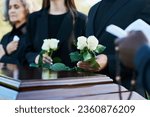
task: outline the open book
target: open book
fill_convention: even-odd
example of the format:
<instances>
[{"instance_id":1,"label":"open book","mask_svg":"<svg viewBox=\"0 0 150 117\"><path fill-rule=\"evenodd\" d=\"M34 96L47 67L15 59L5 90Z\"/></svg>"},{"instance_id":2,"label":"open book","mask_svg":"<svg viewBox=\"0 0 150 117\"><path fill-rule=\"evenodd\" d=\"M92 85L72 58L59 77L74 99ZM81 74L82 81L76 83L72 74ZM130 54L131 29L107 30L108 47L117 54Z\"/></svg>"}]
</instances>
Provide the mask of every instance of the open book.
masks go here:
<instances>
[{"instance_id":1,"label":"open book","mask_svg":"<svg viewBox=\"0 0 150 117\"><path fill-rule=\"evenodd\" d=\"M124 30L117 26L112 24L108 26L107 25L106 31L119 38L122 38L127 36L128 34L128 32L133 31L142 31L148 39L150 44L150 25L145 22L141 19L139 19L137 20L132 23Z\"/></svg>"}]
</instances>

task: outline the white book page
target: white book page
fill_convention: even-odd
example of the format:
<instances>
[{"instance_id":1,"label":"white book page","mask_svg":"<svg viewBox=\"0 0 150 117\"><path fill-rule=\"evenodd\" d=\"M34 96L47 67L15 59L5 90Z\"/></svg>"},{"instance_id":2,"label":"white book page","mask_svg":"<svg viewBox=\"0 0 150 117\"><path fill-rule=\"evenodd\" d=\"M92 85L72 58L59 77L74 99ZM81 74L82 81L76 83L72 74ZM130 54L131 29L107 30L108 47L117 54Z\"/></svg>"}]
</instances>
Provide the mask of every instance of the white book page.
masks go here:
<instances>
[{"instance_id":1,"label":"white book page","mask_svg":"<svg viewBox=\"0 0 150 117\"><path fill-rule=\"evenodd\" d=\"M122 38L127 36L128 32L133 31L142 31L148 39L150 44L150 25L146 23L146 22L141 19L139 19L137 20L132 23L124 30L119 27L115 25L111 25L107 26L106 31L112 34L113 35L114 35L119 38Z\"/></svg>"},{"instance_id":2,"label":"white book page","mask_svg":"<svg viewBox=\"0 0 150 117\"><path fill-rule=\"evenodd\" d=\"M128 26L128 27L124 30L128 32L131 31L142 31L149 40L150 43L150 25L148 24L144 21L140 19L139 19L135 21Z\"/></svg>"}]
</instances>

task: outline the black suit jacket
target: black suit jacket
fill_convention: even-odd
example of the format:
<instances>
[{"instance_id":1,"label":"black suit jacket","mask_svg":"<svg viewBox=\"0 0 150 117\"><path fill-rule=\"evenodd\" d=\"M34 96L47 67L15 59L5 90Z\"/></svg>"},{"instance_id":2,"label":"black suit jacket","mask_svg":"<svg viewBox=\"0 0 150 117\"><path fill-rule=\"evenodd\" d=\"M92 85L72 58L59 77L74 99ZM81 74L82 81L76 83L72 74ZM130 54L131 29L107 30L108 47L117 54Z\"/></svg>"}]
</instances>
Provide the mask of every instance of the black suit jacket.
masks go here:
<instances>
[{"instance_id":1,"label":"black suit jacket","mask_svg":"<svg viewBox=\"0 0 150 117\"><path fill-rule=\"evenodd\" d=\"M5 54L0 60L0 62L15 64L19 65L23 65L27 64L27 61L25 59L26 47L27 45L25 39L26 35L25 37L26 30L26 26L24 25L21 29L19 35L18 35L20 39L19 42L19 44L17 50L10 54L9 55ZM12 29L12 31L3 36L2 41L1 39L1 44L2 44L5 49L7 45L12 41L14 36L13 31Z\"/></svg>"},{"instance_id":2,"label":"black suit jacket","mask_svg":"<svg viewBox=\"0 0 150 117\"><path fill-rule=\"evenodd\" d=\"M28 33L27 35L28 43L28 52L26 55L26 57L29 63L34 63L35 59L35 58L39 53L41 51L41 47L43 43L43 40L48 38L48 11L47 9L43 9L30 15L29 18L27 29ZM68 45L69 39L72 33L73 29L73 22L72 17L70 13L71 12L68 12L63 20L59 30L56 38L59 39L60 39L59 48L55 54L55 56L57 56L61 58L63 63L67 64L65 65L70 65L70 61L69 56L70 50L69 52ZM77 38L79 36L85 35L86 22L87 18L84 14L77 12L76 18L76 22L74 28L75 28L74 30L75 38Z\"/></svg>"},{"instance_id":3,"label":"black suit jacket","mask_svg":"<svg viewBox=\"0 0 150 117\"><path fill-rule=\"evenodd\" d=\"M115 67L116 69L115 62L115 52L114 47L115 47L114 43L115 37L105 31L106 27L111 24L114 24L124 29L130 24L134 21L139 18L143 19L145 21L150 24L150 0L116 0L115 2L108 12L106 13L102 10L104 9L99 9L101 2L98 3L91 8L89 12L86 33L87 36L94 35L99 39L99 42L105 46L106 46L106 50L104 52L108 57L108 65L106 69L105 74L110 75L108 76L114 77L115 75ZM98 18L100 18L95 14L103 12L104 12L103 18L104 19L100 21L103 22L102 25L98 25L101 23L97 22L96 22L99 27L99 29L98 30L94 30L95 19ZM125 71L124 75L128 75L127 74L126 72L131 71L124 67L122 68L126 70L122 70L123 72ZM104 4L107 5L107 2ZM129 76L131 75L129 72Z\"/></svg>"},{"instance_id":4,"label":"black suit jacket","mask_svg":"<svg viewBox=\"0 0 150 117\"><path fill-rule=\"evenodd\" d=\"M137 53L136 54L134 62L135 60L135 66L138 73L137 83L138 85L139 86L143 88L144 87L149 93L150 95L150 47L148 45L144 45L140 48L139 48Z\"/></svg>"}]
</instances>

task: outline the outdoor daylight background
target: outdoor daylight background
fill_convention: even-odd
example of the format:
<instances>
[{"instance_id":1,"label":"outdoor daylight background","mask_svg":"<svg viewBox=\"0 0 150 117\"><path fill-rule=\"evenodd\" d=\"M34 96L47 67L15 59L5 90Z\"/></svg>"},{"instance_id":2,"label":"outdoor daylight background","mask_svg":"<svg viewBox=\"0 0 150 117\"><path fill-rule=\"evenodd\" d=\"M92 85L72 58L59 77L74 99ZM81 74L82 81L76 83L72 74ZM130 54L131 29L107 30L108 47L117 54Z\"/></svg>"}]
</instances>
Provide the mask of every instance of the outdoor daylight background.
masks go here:
<instances>
[{"instance_id":1,"label":"outdoor daylight background","mask_svg":"<svg viewBox=\"0 0 150 117\"><path fill-rule=\"evenodd\" d=\"M4 22L3 17L4 7L3 9L4 5L3 4L5 0L0 0L0 41L4 34L5 34L11 30L11 28L8 23L9 22ZM92 6L99 1L102 1L100 0L75 0L77 8L78 8L78 10L86 14L88 14L88 12L91 6ZM32 1L36 1L40 8L42 1L43 0L34 0Z\"/></svg>"}]
</instances>

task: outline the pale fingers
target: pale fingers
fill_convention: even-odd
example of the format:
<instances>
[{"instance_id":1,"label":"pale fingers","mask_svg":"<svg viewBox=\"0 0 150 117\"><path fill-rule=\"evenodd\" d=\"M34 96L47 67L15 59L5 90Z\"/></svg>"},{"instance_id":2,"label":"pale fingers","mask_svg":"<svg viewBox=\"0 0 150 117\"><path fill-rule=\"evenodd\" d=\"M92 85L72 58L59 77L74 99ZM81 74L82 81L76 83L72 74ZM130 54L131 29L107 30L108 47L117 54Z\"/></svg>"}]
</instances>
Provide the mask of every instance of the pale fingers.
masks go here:
<instances>
[{"instance_id":1,"label":"pale fingers","mask_svg":"<svg viewBox=\"0 0 150 117\"><path fill-rule=\"evenodd\" d=\"M7 48L7 53L10 54L13 52L17 50L18 46L18 42L14 41L13 41L8 44L6 50Z\"/></svg>"},{"instance_id":2,"label":"pale fingers","mask_svg":"<svg viewBox=\"0 0 150 117\"><path fill-rule=\"evenodd\" d=\"M49 56L44 54L43 57L43 63L47 63L52 64L53 60L52 62L51 56L50 58Z\"/></svg>"}]
</instances>

